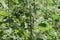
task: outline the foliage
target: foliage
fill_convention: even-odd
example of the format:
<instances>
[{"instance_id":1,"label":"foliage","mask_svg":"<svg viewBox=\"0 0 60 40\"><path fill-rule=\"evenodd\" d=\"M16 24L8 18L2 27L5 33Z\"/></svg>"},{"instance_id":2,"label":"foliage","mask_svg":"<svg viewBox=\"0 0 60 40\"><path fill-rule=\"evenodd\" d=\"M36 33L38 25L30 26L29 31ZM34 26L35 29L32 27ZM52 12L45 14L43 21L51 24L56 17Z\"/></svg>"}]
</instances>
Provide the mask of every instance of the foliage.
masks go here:
<instances>
[{"instance_id":1,"label":"foliage","mask_svg":"<svg viewBox=\"0 0 60 40\"><path fill-rule=\"evenodd\" d=\"M4 0L0 0L0 40L31 40L29 39L30 37L30 31L31 27L30 29L30 23L34 21L35 22L31 24L33 24L32 35L32 40L60 40L60 0ZM30 16L30 6L31 6L31 10L32 14ZM30 17L32 17L32 20L30 20ZM30 1L31 1L31 5L30 5Z\"/></svg>"}]
</instances>

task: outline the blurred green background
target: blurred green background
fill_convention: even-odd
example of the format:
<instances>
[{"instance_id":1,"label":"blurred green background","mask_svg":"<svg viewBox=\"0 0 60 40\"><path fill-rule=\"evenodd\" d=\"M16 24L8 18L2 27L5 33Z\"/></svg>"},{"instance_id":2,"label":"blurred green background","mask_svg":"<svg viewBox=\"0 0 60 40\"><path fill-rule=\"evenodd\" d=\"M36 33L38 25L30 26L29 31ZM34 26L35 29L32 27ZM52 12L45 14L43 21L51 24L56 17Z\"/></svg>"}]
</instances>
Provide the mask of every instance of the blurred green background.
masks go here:
<instances>
[{"instance_id":1,"label":"blurred green background","mask_svg":"<svg viewBox=\"0 0 60 40\"><path fill-rule=\"evenodd\" d=\"M60 0L0 0L0 40L60 40Z\"/></svg>"}]
</instances>

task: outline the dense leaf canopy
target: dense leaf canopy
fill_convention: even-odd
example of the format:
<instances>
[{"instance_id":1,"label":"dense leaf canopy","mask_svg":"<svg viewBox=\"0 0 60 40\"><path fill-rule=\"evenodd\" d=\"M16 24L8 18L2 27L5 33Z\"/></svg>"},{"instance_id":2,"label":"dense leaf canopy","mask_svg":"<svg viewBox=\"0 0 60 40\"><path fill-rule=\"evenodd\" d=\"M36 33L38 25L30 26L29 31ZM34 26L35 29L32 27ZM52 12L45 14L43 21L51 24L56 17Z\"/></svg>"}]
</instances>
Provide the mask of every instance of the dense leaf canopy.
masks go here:
<instances>
[{"instance_id":1,"label":"dense leaf canopy","mask_svg":"<svg viewBox=\"0 0 60 40\"><path fill-rule=\"evenodd\" d=\"M0 0L0 40L60 40L60 0Z\"/></svg>"}]
</instances>

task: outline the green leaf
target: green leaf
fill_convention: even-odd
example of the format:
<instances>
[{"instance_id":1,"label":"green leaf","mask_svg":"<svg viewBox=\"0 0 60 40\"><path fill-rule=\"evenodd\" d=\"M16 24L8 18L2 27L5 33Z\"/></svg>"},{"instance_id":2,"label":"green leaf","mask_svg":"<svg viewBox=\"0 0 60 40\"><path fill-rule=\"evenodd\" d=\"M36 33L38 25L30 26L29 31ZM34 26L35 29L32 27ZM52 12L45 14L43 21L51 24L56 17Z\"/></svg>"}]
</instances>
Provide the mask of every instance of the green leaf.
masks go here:
<instances>
[{"instance_id":1,"label":"green leaf","mask_svg":"<svg viewBox=\"0 0 60 40\"><path fill-rule=\"evenodd\" d=\"M18 0L11 0L15 3L18 3Z\"/></svg>"},{"instance_id":2,"label":"green leaf","mask_svg":"<svg viewBox=\"0 0 60 40\"><path fill-rule=\"evenodd\" d=\"M20 31L16 29L15 28L14 33L18 33Z\"/></svg>"},{"instance_id":3,"label":"green leaf","mask_svg":"<svg viewBox=\"0 0 60 40\"><path fill-rule=\"evenodd\" d=\"M5 0L0 0L0 2L4 8L4 9L8 9L8 7L6 3L5 5Z\"/></svg>"},{"instance_id":4,"label":"green leaf","mask_svg":"<svg viewBox=\"0 0 60 40\"><path fill-rule=\"evenodd\" d=\"M48 25L45 23L40 23L39 26L46 27Z\"/></svg>"},{"instance_id":5,"label":"green leaf","mask_svg":"<svg viewBox=\"0 0 60 40\"><path fill-rule=\"evenodd\" d=\"M4 16L4 17L9 15L9 13L5 11L0 11L0 16Z\"/></svg>"},{"instance_id":6,"label":"green leaf","mask_svg":"<svg viewBox=\"0 0 60 40\"><path fill-rule=\"evenodd\" d=\"M53 14L52 13L52 17L54 20L59 18L59 15Z\"/></svg>"}]
</instances>

